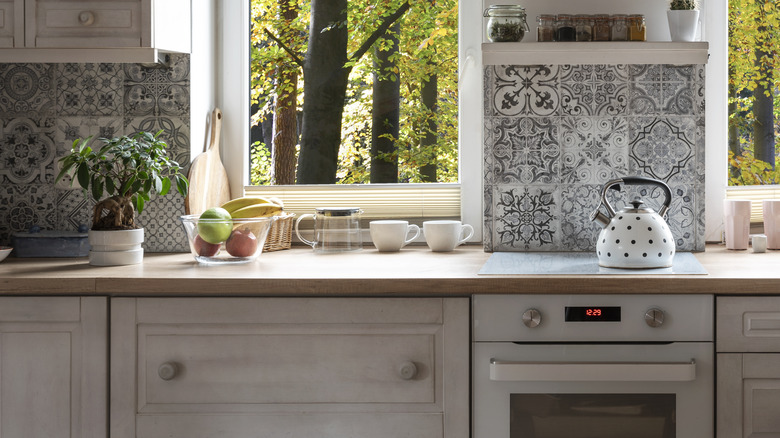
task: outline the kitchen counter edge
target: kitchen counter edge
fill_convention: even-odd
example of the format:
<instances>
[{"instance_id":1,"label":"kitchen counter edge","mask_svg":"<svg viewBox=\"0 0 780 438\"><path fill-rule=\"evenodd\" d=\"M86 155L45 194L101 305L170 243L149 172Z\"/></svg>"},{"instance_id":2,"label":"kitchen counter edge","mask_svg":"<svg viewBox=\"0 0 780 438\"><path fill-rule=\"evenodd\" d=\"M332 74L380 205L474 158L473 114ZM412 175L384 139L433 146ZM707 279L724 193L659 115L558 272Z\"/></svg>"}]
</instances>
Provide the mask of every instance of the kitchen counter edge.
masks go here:
<instances>
[{"instance_id":1,"label":"kitchen counter edge","mask_svg":"<svg viewBox=\"0 0 780 438\"><path fill-rule=\"evenodd\" d=\"M478 275L479 270L490 256L479 245L461 247L450 253L433 253L423 246L408 247L397 253L380 253L371 248L348 254L317 255L305 247L263 254L255 263L229 266L204 266L197 263L186 253L148 253L142 264L116 267L91 267L84 258L64 259L36 259L10 258L0 263L0 295L81 295L126 296L463 296L491 293L622 293L752 295L780 294L780 250L761 253L727 250L721 245L713 244L695 255L707 271L708 275L546 275Z\"/></svg>"}]
</instances>

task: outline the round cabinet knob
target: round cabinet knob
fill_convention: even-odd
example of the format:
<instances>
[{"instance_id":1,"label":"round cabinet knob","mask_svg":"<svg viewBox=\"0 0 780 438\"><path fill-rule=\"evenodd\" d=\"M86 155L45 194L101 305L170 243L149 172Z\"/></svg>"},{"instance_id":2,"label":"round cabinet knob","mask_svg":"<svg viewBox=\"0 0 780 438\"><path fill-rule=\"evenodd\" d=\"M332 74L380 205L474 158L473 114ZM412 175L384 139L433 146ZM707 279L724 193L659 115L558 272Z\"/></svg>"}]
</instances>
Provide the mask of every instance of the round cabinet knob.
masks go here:
<instances>
[{"instance_id":1,"label":"round cabinet knob","mask_svg":"<svg viewBox=\"0 0 780 438\"><path fill-rule=\"evenodd\" d=\"M659 327L663 325L665 316L664 311L658 308L650 308L645 314L644 318L647 325L651 327Z\"/></svg>"},{"instance_id":2,"label":"round cabinet knob","mask_svg":"<svg viewBox=\"0 0 780 438\"><path fill-rule=\"evenodd\" d=\"M84 26L89 26L93 24L95 20L94 14L92 12L88 11L84 11L79 13L78 18L79 23Z\"/></svg>"},{"instance_id":3,"label":"round cabinet knob","mask_svg":"<svg viewBox=\"0 0 780 438\"><path fill-rule=\"evenodd\" d=\"M159 366L158 370L158 374L161 379L166 381L171 380L178 374L179 368L178 364L174 362L165 362Z\"/></svg>"},{"instance_id":4,"label":"round cabinet knob","mask_svg":"<svg viewBox=\"0 0 780 438\"><path fill-rule=\"evenodd\" d=\"M415 364L410 361L406 361L399 366L398 371L400 377L404 380L412 380L417 374L417 368Z\"/></svg>"},{"instance_id":5,"label":"round cabinet knob","mask_svg":"<svg viewBox=\"0 0 780 438\"><path fill-rule=\"evenodd\" d=\"M542 316L538 310L534 309L528 309L523 313L522 318L523 324L528 327L531 328L537 327L541 322Z\"/></svg>"}]
</instances>

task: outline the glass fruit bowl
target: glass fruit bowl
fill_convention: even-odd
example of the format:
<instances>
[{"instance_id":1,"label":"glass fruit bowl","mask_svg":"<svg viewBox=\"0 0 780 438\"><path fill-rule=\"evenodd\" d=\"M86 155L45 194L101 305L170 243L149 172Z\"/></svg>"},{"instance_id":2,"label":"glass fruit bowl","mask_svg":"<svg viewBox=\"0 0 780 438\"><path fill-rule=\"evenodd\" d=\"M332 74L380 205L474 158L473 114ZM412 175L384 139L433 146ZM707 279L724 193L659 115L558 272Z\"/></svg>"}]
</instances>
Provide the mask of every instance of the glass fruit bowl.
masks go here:
<instances>
[{"instance_id":1,"label":"glass fruit bowl","mask_svg":"<svg viewBox=\"0 0 780 438\"><path fill-rule=\"evenodd\" d=\"M186 232L190 249L196 261L206 264L227 264L246 263L255 260L262 252L268 233L278 216L226 220L220 219L201 219L196 215L187 215L179 217Z\"/></svg>"}]
</instances>

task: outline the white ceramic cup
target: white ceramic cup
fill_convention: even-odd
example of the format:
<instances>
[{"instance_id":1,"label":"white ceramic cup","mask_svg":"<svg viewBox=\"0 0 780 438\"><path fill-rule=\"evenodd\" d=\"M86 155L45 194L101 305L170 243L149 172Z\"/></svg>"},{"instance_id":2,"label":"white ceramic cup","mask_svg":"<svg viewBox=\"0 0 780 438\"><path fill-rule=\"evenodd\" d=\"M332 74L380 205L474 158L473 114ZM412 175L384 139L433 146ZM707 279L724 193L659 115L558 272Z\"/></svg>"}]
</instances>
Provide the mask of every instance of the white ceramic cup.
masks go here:
<instances>
[{"instance_id":1,"label":"white ceramic cup","mask_svg":"<svg viewBox=\"0 0 780 438\"><path fill-rule=\"evenodd\" d=\"M742 200L726 199L724 202L724 221L726 248L734 250L747 250L749 239L751 205L751 200Z\"/></svg>"},{"instance_id":2,"label":"white ceramic cup","mask_svg":"<svg viewBox=\"0 0 780 438\"><path fill-rule=\"evenodd\" d=\"M766 252L767 248L767 236L763 234L757 234L752 236L751 241L752 251L755 253L762 253Z\"/></svg>"},{"instance_id":3,"label":"white ceramic cup","mask_svg":"<svg viewBox=\"0 0 780 438\"><path fill-rule=\"evenodd\" d=\"M780 200L764 200L762 205L763 209L763 215L764 233L767 237L767 249L780 249Z\"/></svg>"},{"instance_id":4,"label":"white ceramic cup","mask_svg":"<svg viewBox=\"0 0 780 438\"><path fill-rule=\"evenodd\" d=\"M400 220L377 220L370 222L370 232L371 238L376 248L381 252L396 252L416 239L420 234L420 229L418 225L408 223L408 221ZM412 237L408 237L411 231L414 233Z\"/></svg>"},{"instance_id":5,"label":"white ceramic cup","mask_svg":"<svg viewBox=\"0 0 780 438\"><path fill-rule=\"evenodd\" d=\"M468 224L462 224L461 221L453 220L437 220L433 221L427 221L423 223L423 229L426 241L432 251L441 252L447 252L464 243L473 236L474 230L472 226Z\"/></svg>"}]
</instances>

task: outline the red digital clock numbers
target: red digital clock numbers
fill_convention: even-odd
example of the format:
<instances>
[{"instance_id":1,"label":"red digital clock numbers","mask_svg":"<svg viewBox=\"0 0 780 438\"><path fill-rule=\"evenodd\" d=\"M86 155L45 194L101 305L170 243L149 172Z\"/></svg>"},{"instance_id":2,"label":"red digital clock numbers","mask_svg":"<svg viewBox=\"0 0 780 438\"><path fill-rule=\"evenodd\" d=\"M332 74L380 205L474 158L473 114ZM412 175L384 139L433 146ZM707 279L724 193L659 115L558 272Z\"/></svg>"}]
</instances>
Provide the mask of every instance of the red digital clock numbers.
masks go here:
<instances>
[{"instance_id":1,"label":"red digital clock numbers","mask_svg":"<svg viewBox=\"0 0 780 438\"><path fill-rule=\"evenodd\" d=\"M621 309L617 306L603 306L599 307L583 306L565 306L565 321L570 322L619 322L621 319Z\"/></svg>"},{"instance_id":2,"label":"red digital clock numbers","mask_svg":"<svg viewBox=\"0 0 780 438\"><path fill-rule=\"evenodd\" d=\"M589 309L585 309L585 312L586 316L597 317L603 316L602 315L602 310L599 308L587 308Z\"/></svg>"}]
</instances>

